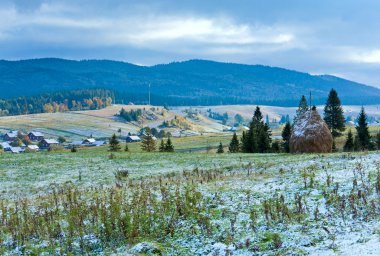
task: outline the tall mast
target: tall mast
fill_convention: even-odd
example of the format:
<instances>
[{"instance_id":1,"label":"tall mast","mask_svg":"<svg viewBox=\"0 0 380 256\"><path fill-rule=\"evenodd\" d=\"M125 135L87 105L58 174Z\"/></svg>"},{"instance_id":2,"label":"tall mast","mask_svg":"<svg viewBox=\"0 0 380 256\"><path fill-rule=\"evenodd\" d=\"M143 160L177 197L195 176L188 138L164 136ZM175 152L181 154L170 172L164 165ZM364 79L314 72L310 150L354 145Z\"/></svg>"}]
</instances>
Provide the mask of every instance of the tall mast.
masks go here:
<instances>
[{"instance_id":1,"label":"tall mast","mask_svg":"<svg viewBox=\"0 0 380 256\"><path fill-rule=\"evenodd\" d=\"M151 104L151 85L149 82L149 102L148 100L150 106Z\"/></svg>"},{"instance_id":2,"label":"tall mast","mask_svg":"<svg viewBox=\"0 0 380 256\"><path fill-rule=\"evenodd\" d=\"M310 112L312 108L312 95L310 90Z\"/></svg>"}]
</instances>

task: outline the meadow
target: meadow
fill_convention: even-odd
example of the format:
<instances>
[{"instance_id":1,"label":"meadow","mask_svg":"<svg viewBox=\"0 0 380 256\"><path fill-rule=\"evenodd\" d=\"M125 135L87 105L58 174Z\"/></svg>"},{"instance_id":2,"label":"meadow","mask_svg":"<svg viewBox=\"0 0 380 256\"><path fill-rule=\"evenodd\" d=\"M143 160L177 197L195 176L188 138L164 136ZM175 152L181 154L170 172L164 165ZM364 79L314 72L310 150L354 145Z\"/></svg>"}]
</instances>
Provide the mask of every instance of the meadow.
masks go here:
<instances>
[{"instance_id":1,"label":"meadow","mask_svg":"<svg viewBox=\"0 0 380 256\"><path fill-rule=\"evenodd\" d=\"M260 154L166 153L118 152L110 159L106 148L91 148L72 153L68 151L18 155L0 154L0 253L6 255L129 255L284 255L337 255L378 254L380 246L380 152L291 155L287 154Z\"/></svg>"}]
</instances>

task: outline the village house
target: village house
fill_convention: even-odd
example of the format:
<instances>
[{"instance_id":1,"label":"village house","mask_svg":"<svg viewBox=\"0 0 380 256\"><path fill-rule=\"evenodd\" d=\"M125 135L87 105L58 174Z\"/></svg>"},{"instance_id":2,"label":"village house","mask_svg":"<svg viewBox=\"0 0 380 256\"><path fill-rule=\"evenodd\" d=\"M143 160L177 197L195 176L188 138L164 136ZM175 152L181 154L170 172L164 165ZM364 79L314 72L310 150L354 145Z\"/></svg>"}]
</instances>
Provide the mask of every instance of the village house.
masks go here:
<instances>
[{"instance_id":1,"label":"village house","mask_svg":"<svg viewBox=\"0 0 380 256\"><path fill-rule=\"evenodd\" d=\"M41 148L48 148L53 145L57 145L60 143L54 139L44 139L40 142L39 146L40 144Z\"/></svg>"},{"instance_id":2,"label":"village house","mask_svg":"<svg viewBox=\"0 0 380 256\"><path fill-rule=\"evenodd\" d=\"M12 141L16 139L18 134L18 132L16 131L10 131L12 132L8 132L3 136L3 140L6 141Z\"/></svg>"},{"instance_id":3,"label":"village house","mask_svg":"<svg viewBox=\"0 0 380 256\"><path fill-rule=\"evenodd\" d=\"M129 143L135 142L139 142L141 141L140 137L136 136L127 136L126 138L126 142Z\"/></svg>"},{"instance_id":4,"label":"village house","mask_svg":"<svg viewBox=\"0 0 380 256\"><path fill-rule=\"evenodd\" d=\"M88 138L84 140L83 140L82 144L86 145L93 144L97 141L93 138Z\"/></svg>"},{"instance_id":5,"label":"village house","mask_svg":"<svg viewBox=\"0 0 380 256\"><path fill-rule=\"evenodd\" d=\"M0 144L4 151L9 151L11 147L11 145L7 142L4 142L0 143Z\"/></svg>"},{"instance_id":6,"label":"village house","mask_svg":"<svg viewBox=\"0 0 380 256\"><path fill-rule=\"evenodd\" d=\"M16 154L24 152L24 149L20 147L12 147L8 150L12 153L15 153Z\"/></svg>"},{"instance_id":7,"label":"village house","mask_svg":"<svg viewBox=\"0 0 380 256\"><path fill-rule=\"evenodd\" d=\"M28 136L31 141L40 141L44 139L44 135L40 132L37 132L33 131L29 133Z\"/></svg>"},{"instance_id":8,"label":"village house","mask_svg":"<svg viewBox=\"0 0 380 256\"><path fill-rule=\"evenodd\" d=\"M38 151L39 149L40 148L36 145L28 145L27 148L34 151Z\"/></svg>"}]
</instances>

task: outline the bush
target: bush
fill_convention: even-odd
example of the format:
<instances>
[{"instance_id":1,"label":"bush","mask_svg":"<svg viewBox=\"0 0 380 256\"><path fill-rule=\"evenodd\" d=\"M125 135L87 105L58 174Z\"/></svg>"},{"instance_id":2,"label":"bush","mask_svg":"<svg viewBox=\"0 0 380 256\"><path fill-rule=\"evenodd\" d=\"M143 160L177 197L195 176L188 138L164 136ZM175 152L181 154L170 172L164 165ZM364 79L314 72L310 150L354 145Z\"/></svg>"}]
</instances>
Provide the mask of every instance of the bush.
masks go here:
<instances>
[{"instance_id":1,"label":"bush","mask_svg":"<svg viewBox=\"0 0 380 256\"><path fill-rule=\"evenodd\" d=\"M48 149L48 151L52 152L55 151L63 151L64 149L65 148L61 145L51 145Z\"/></svg>"}]
</instances>

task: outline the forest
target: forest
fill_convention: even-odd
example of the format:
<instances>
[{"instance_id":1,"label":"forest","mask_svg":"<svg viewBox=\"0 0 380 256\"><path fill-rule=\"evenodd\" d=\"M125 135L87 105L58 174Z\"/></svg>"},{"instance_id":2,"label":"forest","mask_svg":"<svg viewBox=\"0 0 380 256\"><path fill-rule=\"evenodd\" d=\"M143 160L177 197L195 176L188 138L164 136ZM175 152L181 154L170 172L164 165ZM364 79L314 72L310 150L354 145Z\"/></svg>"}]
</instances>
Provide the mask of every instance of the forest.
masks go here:
<instances>
[{"instance_id":1,"label":"forest","mask_svg":"<svg viewBox=\"0 0 380 256\"><path fill-rule=\"evenodd\" d=\"M100 109L111 105L115 97L113 90L101 89L83 89L79 90L73 90L67 91L46 93L34 96L24 97L20 97L9 99L0 99L0 116L17 115L60 112L80 110Z\"/></svg>"}]
</instances>

